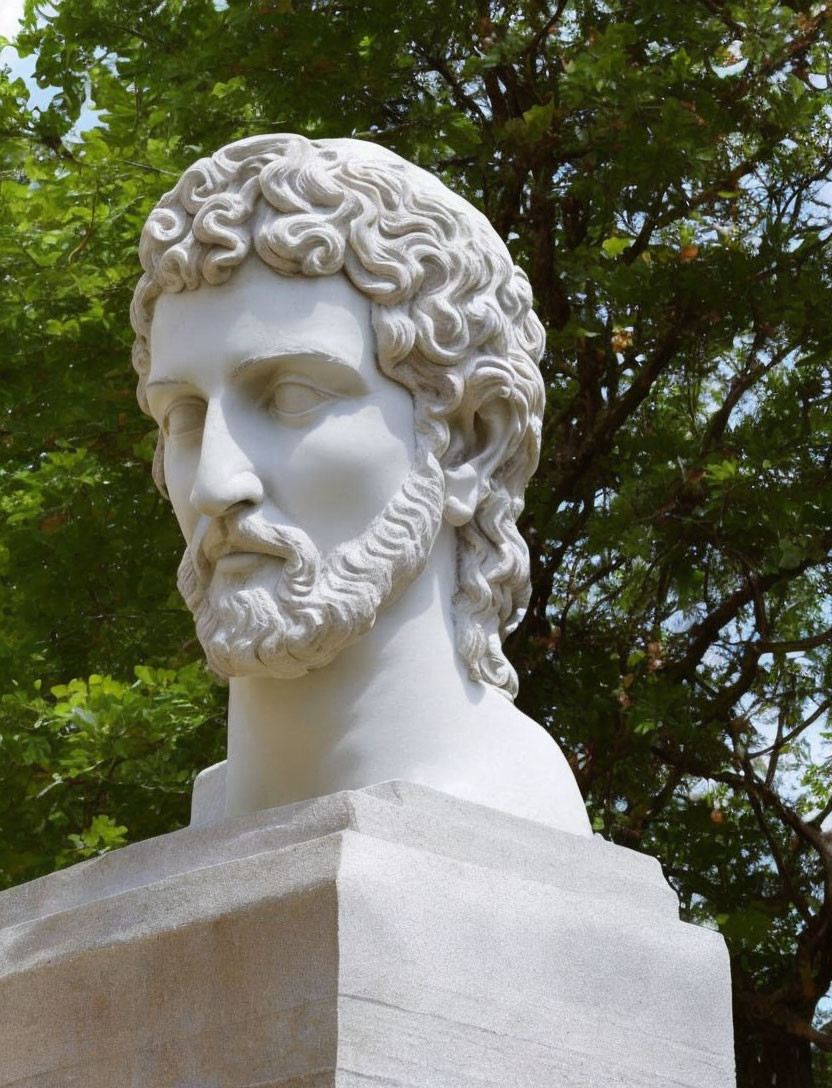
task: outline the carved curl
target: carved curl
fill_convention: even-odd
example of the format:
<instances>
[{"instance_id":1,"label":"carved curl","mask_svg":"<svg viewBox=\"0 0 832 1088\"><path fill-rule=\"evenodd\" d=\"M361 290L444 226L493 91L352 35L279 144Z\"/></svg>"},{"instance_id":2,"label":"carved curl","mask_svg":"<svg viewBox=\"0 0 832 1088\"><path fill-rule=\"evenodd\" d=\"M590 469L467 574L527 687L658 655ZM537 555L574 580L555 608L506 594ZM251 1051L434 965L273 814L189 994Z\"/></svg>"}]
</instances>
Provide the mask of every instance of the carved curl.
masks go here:
<instances>
[{"instance_id":1,"label":"carved curl","mask_svg":"<svg viewBox=\"0 0 832 1088\"><path fill-rule=\"evenodd\" d=\"M193 164L149 216L140 241L141 276L131 305L139 404L147 412L145 386L150 367L149 337L155 301L160 294L224 283L251 251L282 275L322 276L343 272L372 302L380 370L409 389L414 397L417 440L448 468L477 457L480 480L478 504L472 521L458 529L458 588L454 603L457 647L473 679L493 686L512 699L517 692L517 676L502 651L502 639L518 624L529 599L529 553L516 528L526 484L538 463L544 389L538 366L544 345L544 331L532 310L530 285L485 217L431 175L379 146L355 140L310 140L294 135L265 135L238 141ZM162 434L153 471L162 489Z\"/></svg>"}]
</instances>

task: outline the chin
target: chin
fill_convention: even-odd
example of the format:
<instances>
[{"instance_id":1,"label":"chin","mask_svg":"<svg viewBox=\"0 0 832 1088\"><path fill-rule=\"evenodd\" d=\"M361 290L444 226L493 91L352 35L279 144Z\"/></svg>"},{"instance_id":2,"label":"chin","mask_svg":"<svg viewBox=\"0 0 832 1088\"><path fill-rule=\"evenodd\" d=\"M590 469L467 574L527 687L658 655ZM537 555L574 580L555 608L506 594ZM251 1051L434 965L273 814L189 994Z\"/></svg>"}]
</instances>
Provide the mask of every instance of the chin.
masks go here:
<instances>
[{"instance_id":1,"label":"chin","mask_svg":"<svg viewBox=\"0 0 832 1088\"><path fill-rule=\"evenodd\" d=\"M197 632L210 668L224 679L256 676L284 680L296 679L330 664L340 653L364 634L375 622L376 610L345 608L343 600L337 603L313 594L290 601L276 597L263 584L232 588L225 579L215 581L195 612Z\"/></svg>"},{"instance_id":2,"label":"chin","mask_svg":"<svg viewBox=\"0 0 832 1088\"><path fill-rule=\"evenodd\" d=\"M280 553L278 565L258 559L229 561L227 573L220 564L206 585L187 548L179 569L178 586L195 619L198 638L205 651L209 666L221 677L266 676L290 680L326 666L372 627L380 610L403 593L424 570L441 525L444 482L439 464L431 459L413 469L384 510L360 536L336 547L323 557L307 536L297 529L260 525L252 514L237 532L248 543Z\"/></svg>"},{"instance_id":3,"label":"chin","mask_svg":"<svg viewBox=\"0 0 832 1088\"><path fill-rule=\"evenodd\" d=\"M273 660L266 664L248 647L241 649L229 648L224 643L216 646L210 645L203 647L209 669L224 681L229 681L236 678L255 678L279 680L295 680L307 675L313 670L313 666L304 664L292 657L287 657L283 660Z\"/></svg>"}]
</instances>

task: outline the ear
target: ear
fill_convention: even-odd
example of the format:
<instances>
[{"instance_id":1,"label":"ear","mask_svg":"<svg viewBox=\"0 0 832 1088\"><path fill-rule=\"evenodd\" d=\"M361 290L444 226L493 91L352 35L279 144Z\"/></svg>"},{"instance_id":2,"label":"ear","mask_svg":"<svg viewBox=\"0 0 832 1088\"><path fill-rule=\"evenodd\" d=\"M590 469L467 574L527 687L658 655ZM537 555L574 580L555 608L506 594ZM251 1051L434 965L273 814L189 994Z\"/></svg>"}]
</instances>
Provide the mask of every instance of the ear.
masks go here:
<instances>
[{"instance_id":1,"label":"ear","mask_svg":"<svg viewBox=\"0 0 832 1088\"><path fill-rule=\"evenodd\" d=\"M476 467L469 461L457 467L444 470L445 490L443 513L444 519L453 526L458 527L470 522L476 508L479 491L479 480Z\"/></svg>"},{"instance_id":2,"label":"ear","mask_svg":"<svg viewBox=\"0 0 832 1088\"><path fill-rule=\"evenodd\" d=\"M444 517L450 524L458 527L470 521L477 507L483 483L491 480L492 474L505 459L518 434L517 423L505 400L495 398L487 406L482 404L466 423L457 420L446 459L457 463L455 467L444 469L445 487Z\"/></svg>"}]
</instances>

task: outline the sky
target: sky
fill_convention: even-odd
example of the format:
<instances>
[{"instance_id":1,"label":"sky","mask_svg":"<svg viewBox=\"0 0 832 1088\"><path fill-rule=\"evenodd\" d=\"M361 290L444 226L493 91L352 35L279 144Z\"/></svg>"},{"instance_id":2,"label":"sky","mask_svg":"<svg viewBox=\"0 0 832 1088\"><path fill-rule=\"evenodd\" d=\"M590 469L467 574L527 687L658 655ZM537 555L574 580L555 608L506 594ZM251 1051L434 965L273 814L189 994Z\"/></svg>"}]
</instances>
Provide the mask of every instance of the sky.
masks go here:
<instances>
[{"instance_id":1,"label":"sky","mask_svg":"<svg viewBox=\"0 0 832 1088\"><path fill-rule=\"evenodd\" d=\"M32 77L34 71L35 57L20 58L12 47L8 46L0 50L0 64L10 68L13 75L23 77L30 89L34 88L38 96L43 96L42 100L35 103L41 105L46 104L51 96L48 91L44 92L37 88ZM7 38L14 38L18 31L23 12L24 0L0 0L0 36Z\"/></svg>"},{"instance_id":2,"label":"sky","mask_svg":"<svg viewBox=\"0 0 832 1088\"><path fill-rule=\"evenodd\" d=\"M30 106L41 108L47 107L57 89L48 87L40 89L34 78L36 56L20 57L12 46L6 46L0 52L0 67L8 67L13 78L22 78L28 88ZM14 38L18 32L20 20L23 14L24 0L0 0L0 36L7 38ZM96 120L96 114L89 106L85 106L73 131L77 133L93 127Z\"/></svg>"},{"instance_id":3,"label":"sky","mask_svg":"<svg viewBox=\"0 0 832 1088\"><path fill-rule=\"evenodd\" d=\"M21 18L23 10L23 0L0 0L0 36L11 38L15 35L20 17Z\"/></svg>"}]
</instances>

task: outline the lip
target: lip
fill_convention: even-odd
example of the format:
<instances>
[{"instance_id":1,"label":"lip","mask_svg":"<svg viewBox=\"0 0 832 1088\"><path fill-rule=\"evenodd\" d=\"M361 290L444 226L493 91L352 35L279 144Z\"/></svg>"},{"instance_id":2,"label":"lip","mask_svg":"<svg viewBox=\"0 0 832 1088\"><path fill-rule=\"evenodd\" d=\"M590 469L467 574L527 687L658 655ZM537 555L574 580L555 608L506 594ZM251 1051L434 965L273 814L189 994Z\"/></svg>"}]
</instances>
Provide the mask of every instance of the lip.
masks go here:
<instances>
[{"instance_id":1,"label":"lip","mask_svg":"<svg viewBox=\"0 0 832 1088\"><path fill-rule=\"evenodd\" d=\"M240 573L248 570L266 557L261 552L239 550L241 551L227 551L217 557L214 561L214 569L221 573Z\"/></svg>"}]
</instances>

